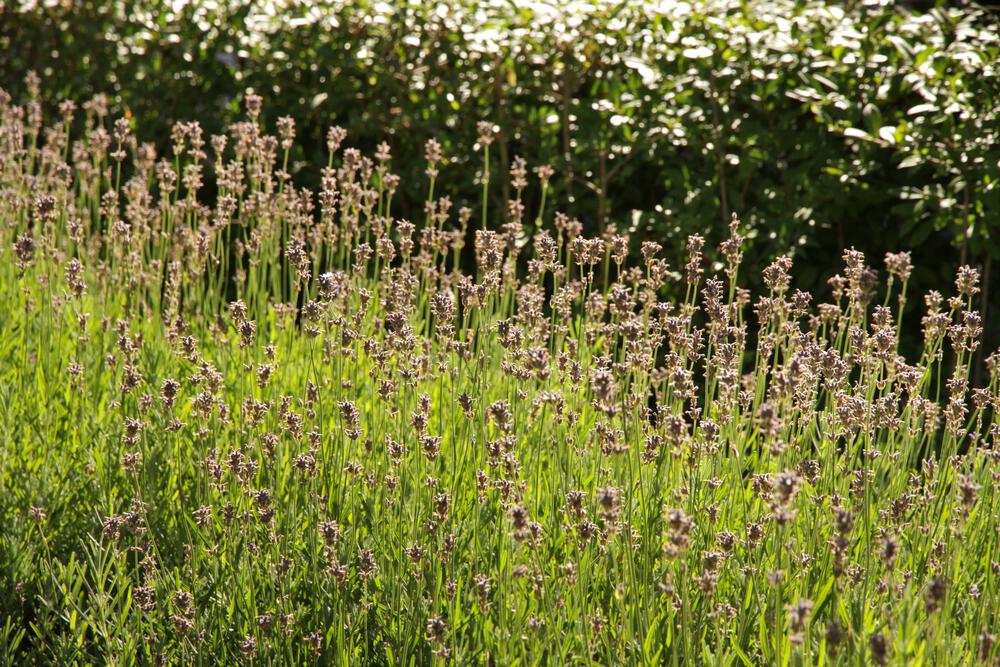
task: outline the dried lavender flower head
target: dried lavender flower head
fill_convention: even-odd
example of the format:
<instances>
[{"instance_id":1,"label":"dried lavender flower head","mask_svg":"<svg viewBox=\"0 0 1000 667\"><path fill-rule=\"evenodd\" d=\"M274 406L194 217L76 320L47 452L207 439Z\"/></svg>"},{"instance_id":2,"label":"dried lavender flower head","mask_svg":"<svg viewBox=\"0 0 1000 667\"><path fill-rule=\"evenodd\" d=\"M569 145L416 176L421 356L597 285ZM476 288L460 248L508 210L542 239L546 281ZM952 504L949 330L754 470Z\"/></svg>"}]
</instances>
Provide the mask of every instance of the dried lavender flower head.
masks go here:
<instances>
[{"instance_id":1,"label":"dried lavender flower head","mask_svg":"<svg viewBox=\"0 0 1000 667\"><path fill-rule=\"evenodd\" d=\"M487 121L481 121L477 123L477 129L478 141L483 147L487 147L492 144L499 129L496 125Z\"/></svg>"},{"instance_id":2,"label":"dried lavender flower head","mask_svg":"<svg viewBox=\"0 0 1000 667\"><path fill-rule=\"evenodd\" d=\"M245 106L248 118L255 122L259 117L261 112L263 99L262 97L254 93L252 89L248 89L245 95Z\"/></svg>"},{"instance_id":3,"label":"dried lavender flower head","mask_svg":"<svg viewBox=\"0 0 1000 667\"><path fill-rule=\"evenodd\" d=\"M279 135L281 148L286 151L290 149L294 143L295 133L295 122L293 118L285 116L278 119L277 123L278 135Z\"/></svg>"},{"instance_id":4,"label":"dried lavender flower head","mask_svg":"<svg viewBox=\"0 0 1000 667\"><path fill-rule=\"evenodd\" d=\"M23 235L18 237L13 245L13 248L17 262L18 268L21 275L33 264L36 252L36 244L33 238L29 235Z\"/></svg>"},{"instance_id":5,"label":"dried lavender flower head","mask_svg":"<svg viewBox=\"0 0 1000 667\"><path fill-rule=\"evenodd\" d=\"M980 291L979 284L980 275L978 270L968 265L959 268L956 280L956 289L959 295L970 297L974 296Z\"/></svg>"},{"instance_id":6,"label":"dried lavender flower head","mask_svg":"<svg viewBox=\"0 0 1000 667\"><path fill-rule=\"evenodd\" d=\"M332 154L337 152L346 138L347 136L347 132L344 128L337 126L331 126L327 132L327 145L328 151Z\"/></svg>"},{"instance_id":7,"label":"dried lavender flower head","mask_svg":"<svg viewBox=\"0 0 1000 667\"><path fill-rule=\"evenodd\" d=\"M535 168L535 172L542 186L546 187L548 184L555 171L553 167L549 165L541 165Z\"/></svg>"},{"instance_id":8,"label":"dried lavender flower head","mask_svg":"<svg viewBox=\"0 0 1000 667\"><path fill-rule=\"evenodd\" d=\"M900 252L898 253L887 253L885 257L886 270L891 277L895 277L904 282L908 280L912 272L913 267L910 252Z\"/></svg>"}]
</instances>

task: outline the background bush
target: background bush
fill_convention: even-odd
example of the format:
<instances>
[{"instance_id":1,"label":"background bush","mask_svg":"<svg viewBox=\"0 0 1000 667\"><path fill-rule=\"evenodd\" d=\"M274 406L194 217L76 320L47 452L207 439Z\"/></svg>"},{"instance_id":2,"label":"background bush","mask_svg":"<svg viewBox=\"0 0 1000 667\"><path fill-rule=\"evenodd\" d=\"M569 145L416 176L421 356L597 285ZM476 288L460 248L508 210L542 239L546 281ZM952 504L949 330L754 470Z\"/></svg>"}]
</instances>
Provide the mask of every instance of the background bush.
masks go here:
<instances>
[{"instance_id":1,"label":"background bush","mask_svg":"<svg viewBox=\"0 0 1000 667\"><path fill-rule=\"evenodd\" d=\"M1000 254L997 180L1000 176L997 61L1000 48L995 18L979 11L937 8L924 13L854 2L841 5L784 1L668 3L609 3L336 2L323 7L293 2L188 3L175 8L156 2L110 3L73 0L46 6L24 3L0 18L0 46L8 59L0 84L22 99L24 74L37 70L48 97L82 97L108 91L117 113L130 112L142 135L167 145L173 121L195 119L213 133L238 116L241 97L249 87L266 96L265 117L294 116L301 140L290 170L323 160L325 129L336 123L350 130L350 143L368 150L388 139L403 186L396 211L418 222L422 217L423 145L432 136L442 143L449 160L444 172L479 169L467 147L475 143L477 121L489 119L502 130L493 152L495 169L505 174L514 156L556 168L551 195L591 229L629 231L634 245L646 237L664 241L680 264L684 237L696 231L717 242L733 210L751 227L748 260L753 276L776 251L796 254L803 288L813 289L829 276L844 247L855 246L873 255L905 247L915 249L914 288L922 292L950 279L957 262L975 264L983 270L984 317L999 307L991 275ZM459 205L478 201L471 179L440 179L453 187L448 193ZM506 202L506 179L494 179L496 202ZM1000 332L986 326L995 346Z\"/></svg>"}]
</instances>

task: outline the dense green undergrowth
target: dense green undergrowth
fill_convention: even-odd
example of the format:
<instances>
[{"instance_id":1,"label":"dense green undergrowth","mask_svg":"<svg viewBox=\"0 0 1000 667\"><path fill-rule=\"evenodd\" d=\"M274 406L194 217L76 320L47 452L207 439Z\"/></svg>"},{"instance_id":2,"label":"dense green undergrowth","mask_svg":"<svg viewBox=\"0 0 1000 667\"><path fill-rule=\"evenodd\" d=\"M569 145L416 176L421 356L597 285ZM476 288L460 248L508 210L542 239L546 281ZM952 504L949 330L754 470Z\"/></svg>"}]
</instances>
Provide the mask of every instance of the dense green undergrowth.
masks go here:
<instances>
[{"instance_id":1,"label":"dense green undergrowth","mask_svg":"<svg viewBox=\"0 0 1000 667\"><path fill-rule=\"evenodd\" d=\"M553 170L512 159L508 172L482 171L480 201L465 209L441 194L443 148L429 141L421 159L425 204L419 226L393 216L397 162L386 145L366 157L340 128L329 129L319 193L298 188L283 169L295 141L295 124L282 119L273 137L261 123L261 98L249 95L246 119L209 138L197 124L179 124L166 156L137 140L128 122L63 105L61 117L44 130L36 109L0 104L0 570L0 661L9 664L761 664L961 664L997 662L998 357L986 356L983 388L971 387L984 322L975 308L981 274L965 265L937 292L915 293L909 254L890 253L879 271L851 248L816 295L791 288L792 259L780 256L763 270L763 291L741 288L745 229L734 214L714 251L697 235L686 240L684 263L668 266L661 244L646 240L635 254L623 235L588 236L547 189ZM897 353L903 315L919 311L921 351L909 359ZM494 125L481 123L474 160L497 146ZM495 180L506 180L511 197L496 211L488 193ZM206 186L219 191L211 208L197 198ZM544 206L525 204L530 190Z\"/></svg>"}]
</instances>

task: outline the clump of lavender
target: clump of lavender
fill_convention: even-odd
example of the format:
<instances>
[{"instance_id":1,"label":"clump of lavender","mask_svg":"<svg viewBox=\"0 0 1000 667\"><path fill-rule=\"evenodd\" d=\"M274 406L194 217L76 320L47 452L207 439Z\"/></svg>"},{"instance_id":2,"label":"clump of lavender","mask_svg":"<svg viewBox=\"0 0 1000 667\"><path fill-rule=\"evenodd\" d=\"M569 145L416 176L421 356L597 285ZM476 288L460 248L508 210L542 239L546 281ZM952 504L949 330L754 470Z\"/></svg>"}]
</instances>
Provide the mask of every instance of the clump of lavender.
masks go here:
<instances>
[{"instance_id":1,"label":"clump of lavender","mask_svg":"<svg viewBox=\"0 0 1000 667\"><path fill-rule=\"evenodd\" d=\"M979 353L986 322L974 309L985 280L977 267L959 267L953 284L917 297L907 292L914 265L906 251L885 256L883 279L861 252L847 248L825 291L797 291L792 256L777 257L763 272L764 293L752 294L739 283L747 236L735 214L719 246L692 235L677 273L667 264L665 242L636 242L618 229L596 236L558 209L559 173L512 157L502 202L490 201L490 148L512 148L501 126L478 124L483 202L451 202L438 186L453 175L440 140L426 143L427 198L423 220L399 220L392 207L398 182L388 144L367 157L340 128L330 128L317 192L301 187L288 169L297 128L284 117L269 131L262 96L246 94L246 119L209 138L197 124L177 123L169 152L160 156L103 96L63 110L44 133L37 98L20 107L0 94L0 255L0 302L7 304L0 367L7 535L16 546L4 614L46 640L19 645L37 661L105 663L128 651L159 664L217 661L403 663L566 660L695 664L708 652L722 662L807 663L822 659L884 664L915 659L912 646L933 663L996 661L997 485L1000 355ZM904 324L922 303L919 353L901 355Z\"/></svg>"}]
</instances>

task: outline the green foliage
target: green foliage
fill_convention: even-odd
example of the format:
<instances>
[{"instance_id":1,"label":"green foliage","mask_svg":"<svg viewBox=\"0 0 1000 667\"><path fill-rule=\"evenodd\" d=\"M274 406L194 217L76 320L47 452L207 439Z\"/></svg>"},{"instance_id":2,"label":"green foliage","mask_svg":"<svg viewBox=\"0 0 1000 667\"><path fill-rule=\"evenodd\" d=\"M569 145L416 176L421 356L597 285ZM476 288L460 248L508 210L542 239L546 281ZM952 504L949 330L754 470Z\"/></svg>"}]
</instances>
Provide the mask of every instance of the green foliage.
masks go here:
<instances>
[{"instance_id":1,"label":"green foliage","mask_svg":"<svg viewBox=\"0 0 1000 667\"><path fill-rule=\"evenodd\" d=\"M970 10L935 9L924 14L854 1L845 6L783 0L686 3L606 2L598 3L342 2L318 3L110 3L78 1L7 13L0 42L8 58L4 85L13 89L30 68L43 74L44 89L56 97L112 91L118 107L131 111L143 133L164 148L173 121L195 119L211 134L232 120L247 86L269 97L267 117L295 116L303 143L292 157L290 170L316 188L315 172L302 167L321 161L326 127L339 123L366 150L387 138L398 158L403 187L396 199L399 216L420 220L423 195L417 188L424 141L433 137L443 145L452 174L478 168L468 152L481 119L500 126L495 169L505 174L515 155L556 168L551 194L592 230L614 225L634 238L657 238L679 260L683 237L695 232L720 240L731 212L742 211L752 240L748 262L756 275L767 256L792 251L811 265L824 265L851 244L876 255L904 242L917 252L915 284L925 288L942 280L942 256L983 266L1000 258L995 211L998 207L998 40L995 19ZM447 192L459 205L478 201L477 188L462 179ZM508 196L504 180L490 194L501 206ZM819 271L800 276L805 287L819 285Z\"/></svg>"},{"instance_id":2,"label":"green foliage","mask_svg":"<svg viewBox=\"0 0 1000 667\"><path fill-rule=\"evenodd\" d=\"M100 105L64 106L57 121L42 125L35 91L24 108L0 100L0 520L0 659L11 664L721 665L990 664L997 660L1000 412L1000 352L979 361L984 319L976 309L981 275L968 265L924 296L919 328L903 318L914 298L910 255L887 254L884 282L859 251L846 250L829 299L791 288L793 260L781 255L762 270L763 290L747 291L744 229L734 215L717 250L695 235L686 240L683 274L671 270L653 241L633 253L620 235L589 236L544 187L537 206L525 200L526 166L496 177L511 199L456 212L443 192L460 187L430 142L419 165L401 164L383 146L370 159L333 130L317 196L298 186L286 173L296 128L285 119L273 137L258 116L263 99L247 96L247 117L207 141L199 125L178 125L168 153L156 158L122 117L110 122ZM427 216L421 230L395 216L396 166L417 174ZM499 220L504 211L512 219L465 242L471 221ZM467 162L486 161L490 128L480 128L484 142ZM922 343L913 355L899 353L906 332Z\"/></svg>"}]
</instances>

